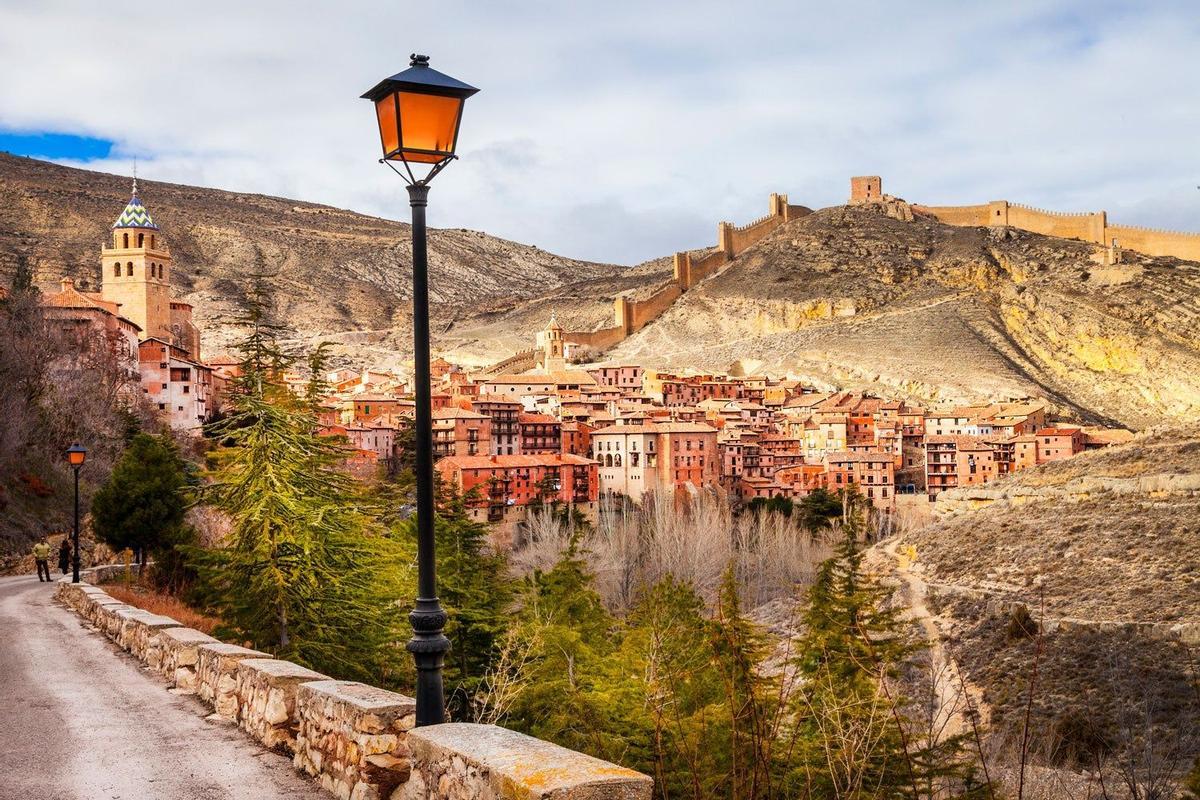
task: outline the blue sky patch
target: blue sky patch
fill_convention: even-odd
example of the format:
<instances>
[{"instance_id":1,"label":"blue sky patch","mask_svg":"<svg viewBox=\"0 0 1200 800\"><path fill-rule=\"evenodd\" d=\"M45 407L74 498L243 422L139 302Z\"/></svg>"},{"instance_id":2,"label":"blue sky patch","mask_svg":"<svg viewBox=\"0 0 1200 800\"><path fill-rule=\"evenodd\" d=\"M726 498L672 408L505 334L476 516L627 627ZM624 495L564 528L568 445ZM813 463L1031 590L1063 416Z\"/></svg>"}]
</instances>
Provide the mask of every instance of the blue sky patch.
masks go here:
<instances>
[{"instance_id":1,"label":"blue sky patch","mask_svg":"<svg viewBox=\"0 0 1200 800\"><path fill-rule=\"evenodd\" d=\"M0 130L0 151L4 151L17 155L51 159L66 159L86 161L108 158L114 143L104 139L68 134L43 132L22 133Z\"/></svg>"}]
</instances>

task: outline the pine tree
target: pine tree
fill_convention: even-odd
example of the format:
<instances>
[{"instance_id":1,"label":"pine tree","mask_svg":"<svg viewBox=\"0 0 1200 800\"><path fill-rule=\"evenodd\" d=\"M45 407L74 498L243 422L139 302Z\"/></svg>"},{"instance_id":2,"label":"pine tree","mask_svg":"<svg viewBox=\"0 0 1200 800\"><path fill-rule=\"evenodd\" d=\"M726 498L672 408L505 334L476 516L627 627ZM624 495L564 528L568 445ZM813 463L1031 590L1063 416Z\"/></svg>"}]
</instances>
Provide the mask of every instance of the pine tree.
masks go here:
<instances>
[{"instance_id":1,"label":"pine tree","mask_svg":"<svg viewBox=\"0 0 1200 800\"><path fill-rule=\"evenodd\" d=\"M865 798L971 796L970 792L955 794L970 776L971 766L963 754L965 741L961 736L928 743L915 734L906 713L907 701L899 692L901 674L924 647L907 632L900 607L889 602L891 590L864 570L861 545L866 529L866 501L856 492L844 492L843 539L834 556L823 564L809 593L809 604L804 617L805 630L793 663L802 681L793 704L799 748L791 771L789 792L799 795Z\"/></svg>"},{"instance_id":2,"label":"pine tree","mask_svg":"<svg viewBox=\"0 0 1200 800\"><path fill-rule=\"evenodd\" d=\"M188 480L185 464L175 444L169 437L138 433L133 437L105 483L93 498L91 510L94 528L98 537L116 551L128 548L153 556L157 563L157 571L169 585L178 586L182 578L182 562L177 556L176 548L191 542L190 532L184 524L185 502L184 490Z\"/></svg>"},{"instance_id":3,"label":"pine tree","mask_svg":"<svg viewBox=\"0 0 1200 800\"><path fill-rule=\"evenodd\" d=\"M516 728L574 749L603 756L612 753L613 745L609 735L614 726L605 721L605 706L596 692L596 682L603 670L603 661L614 649L614 639L611 635L615 622L604 608L592 577L578 551L576 543L572 543L557 564L547 572L536 572L525 581L522 594L523 608L520 624L536 629L540 647L527 685L514 707L509 722Z\"/></svg>"},{"instance_id":4,"label":"pine tree","mask_svg":"<svg viewBox=\"0 0 1200 800\"><path fill-rule=\"evenodd\" d=\"M370 504L361 487L340 469L347 453L336 441L318 436L315 416L307 399L295 397L279 380L289 360L276 344L264 282L257 278L242 315L249 333L241 345L242 371L231 399L231 414L211 430L224 446L218 452L201 498L223 510L234 521L230 539L223 548L197 554L205 597L234 633L269 651L339 677L395 684L404 678L408 660L396 658L396 647L407 634L400 599L413 596L412 551L406 542L380 532L372 520Z\"/></svg>"},{"instance_id":5,"label":"pine tree","mask_svg":"<svg viewBox=\"0 0 1200 800\"><path fill-rule=\"evenodd\" d=\"M446 633L453 645L446 662L447 693L454 716L465 717L484 672L495 657L498 643L510 625L514 593L513 581L509 576L507 558L489 548L487 526L470 519L467 509L469 499L454 491L452 487L439 483L439 498L435 523L438 593L443 606L449 616ZM415 518L405 523L407 534L415 546L416 529Z\"/></svg>"}]
</instances>

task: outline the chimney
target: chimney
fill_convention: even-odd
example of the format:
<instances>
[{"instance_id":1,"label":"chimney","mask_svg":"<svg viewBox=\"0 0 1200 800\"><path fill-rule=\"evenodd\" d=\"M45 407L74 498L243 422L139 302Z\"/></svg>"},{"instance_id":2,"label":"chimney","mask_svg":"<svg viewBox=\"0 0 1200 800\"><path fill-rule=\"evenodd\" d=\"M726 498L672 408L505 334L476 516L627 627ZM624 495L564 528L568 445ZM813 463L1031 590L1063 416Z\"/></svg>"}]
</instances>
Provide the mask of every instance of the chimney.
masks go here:
<instances>
[{"instance_id":1,"label":"chimney","mask_svg":"<svg viewBox=\"0 0 1200 800\"><path fill-rule=\"evenodd\" d=\"M74 279L70 277L63 277L60 281L62 291L66 291L74 288Z\"/></svg>"}]
</instances>

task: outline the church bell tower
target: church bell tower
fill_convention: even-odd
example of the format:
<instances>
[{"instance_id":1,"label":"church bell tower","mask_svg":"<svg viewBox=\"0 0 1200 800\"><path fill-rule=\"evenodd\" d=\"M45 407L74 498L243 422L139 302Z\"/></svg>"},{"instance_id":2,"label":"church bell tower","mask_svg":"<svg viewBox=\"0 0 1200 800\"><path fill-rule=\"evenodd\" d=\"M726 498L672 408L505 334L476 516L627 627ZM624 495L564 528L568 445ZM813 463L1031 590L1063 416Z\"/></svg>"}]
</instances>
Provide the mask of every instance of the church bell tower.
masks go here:
<instances>
[{"instance_id":1,"label":"church bell tower","mask_svg":"<svg viewBox=\"0 0 1200 800\"><path fill-rule=\"evenodd\" d=\"M134 178L130 200L112 227L112 246L102 248L102 299L120 304L120 314L142 328L142 338L154 337L168 341L172 341L170 286L171 257L159 229L138 196L137 184Z\"/></svg>"}]
</instances>

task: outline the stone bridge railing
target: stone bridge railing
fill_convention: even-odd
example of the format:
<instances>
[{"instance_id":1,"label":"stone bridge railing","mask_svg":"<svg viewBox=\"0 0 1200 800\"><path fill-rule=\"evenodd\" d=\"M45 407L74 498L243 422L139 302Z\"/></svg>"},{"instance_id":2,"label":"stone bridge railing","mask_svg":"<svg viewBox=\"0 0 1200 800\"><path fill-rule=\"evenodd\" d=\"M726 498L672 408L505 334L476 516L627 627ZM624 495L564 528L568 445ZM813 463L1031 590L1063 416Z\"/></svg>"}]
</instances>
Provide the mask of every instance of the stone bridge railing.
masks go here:
<instances>
[{"instance_id":1,"label":"stone bridge railing","mask_svg":"<svg viewBox=\"0 0 1200 800\"><path fill-rule=\"evenodd\" d=\"M339 681L261 652L222 642L170 619L124 604L90 583L71 584L68 577L57 584L57 599L157 673L177 691L193 692L221 717L239 726L265 746L291 756L296 768L311 776L340 800L623 800L649 800L652 780L640 773L496 726L455 723L415 728L415 702L406 696L356 682ZM100 580L116 568L99 567L88 571L85 580Z\"/></svg>"}]
</instances>

